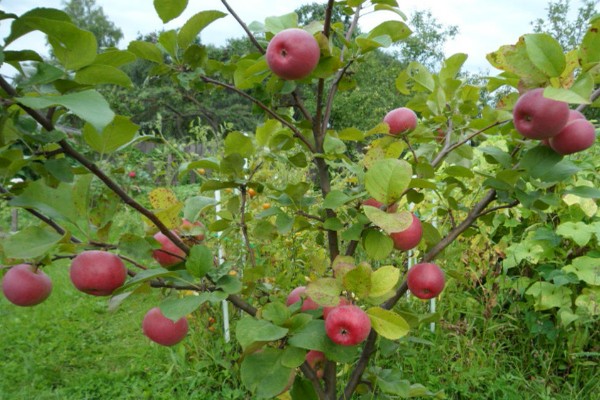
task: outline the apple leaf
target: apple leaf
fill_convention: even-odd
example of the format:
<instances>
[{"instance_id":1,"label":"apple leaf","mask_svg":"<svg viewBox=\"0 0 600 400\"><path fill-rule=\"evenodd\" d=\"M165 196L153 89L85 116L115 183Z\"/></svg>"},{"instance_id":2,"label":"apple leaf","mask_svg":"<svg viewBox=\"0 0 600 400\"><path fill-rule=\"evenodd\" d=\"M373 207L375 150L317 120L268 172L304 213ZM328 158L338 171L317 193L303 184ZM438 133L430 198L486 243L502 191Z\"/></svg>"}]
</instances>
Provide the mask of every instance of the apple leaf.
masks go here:
<instances>
[{"instance_id":1,"label":"apple leaf","mask_svg":"<svg viewBox=\"0 0 600 400\"><path fill-rule=\"evenodd\" d=\"M154 0L154 7L158 15L164 23L166 23L176 18L183 13L188 4L188 0Z\"/></svg>"},{"instance_id":2,"label":"apple leaf","mask_svg":"<svg viewBox=\"0 0 600 400\"><path fill-rule=\"evenodd\" d=\"M383 159L374 162L365 174L365 186L370 195L378 201L385 204L391 204L400 200L404 192L408 188L412 175L412 168L408 162L398 159Z\"/></svg>"},{"instance_id":3,"label":"apple leaf","mask_svg":"<svg viewBox=\"0 0 600 400\"><path fill-rule=\"evenodd\" d=\"M579 50L579 57L582 65L586 71L591 67L595 66L600 60L600 18L593 18L591 22L591 26L588 27L587 31L582 40Z\"/></svg>"},{"instance_id":4,"label":"apple leaf","mask_svg":"<svg viewBox=\"0 0 600 400\"><path fill-rule=\"evenodd\" d=\"M304 363L306 354L306 350L291 346L287 346L284 350L283 354L281 358L281 363L284 367L291 368L297 368Z\"/></svg>"},{"instance_id":5,"label":"apple leaf","mask_svg":"<svg viewBox=\"0 0 600 400\"><path fill-rule=\"evenodd\" d=\"M142 41L132 41L128 46L128 50L140 58L154 62L158 64L162 64L164 62L163 55L157 45L153 43Z\"/></svg>"},{"instance_id":6,"label":"apple leaf","mask_svg":"<svg viewBox=\"0 0 600 400\"><path fill-rule=\"evenodd\" d=\"M111 153L132 141L136 133L139 129L138 125L130 121L129 118L117 115L110 124L105 127L102 132L98 132L91 124L87 123L83 129L83 136L87 144L96 151L102 153Z\"/></svg>"},{"instance_id":7,"label":"apple leaf","mask_svg":"<svg viewBox=\"0 0 600 400\"><path fill-rule=\"evenodd\" d=\"M336 306L339 302L339 298L341 290L339 282L334 278L322 278L308 284L306 291L307 296L314 300L318 304L322 306Z\"/></svg>"},{"instance_id":8,"label":"apple leaf","mask_svg":"<svg viewBox=\"0 0 600 400\"><path fill-rule=\"evenodd\" d=\"M343 192L338 190L333 190L328 193L323 204L324 208L332 209L336 209L342 206L353 199L353 198L347 195Z\"/></svg>"},{"instance_id":9,"label":"apple leaf","mask_svg":"<svg viewBox=\"0 0 600 400\"><path fill-rule=\"evenodd\" d=\"M43 228L34 226L30 226L2 240L2 245L5 256L9 258L24 259L32 259L44 255L57 244L64 237L50 228Z\"/></svg>"},{"instance_id":10,"label":"apple leaf","mask_svg":"<svg viewBox=\"0 0 600 400\"><path fill-rule=\"evenodd\" d=\"M408 334L410 327L404 318L392 311L386 310L379 307L373 307L367 310L367 313L371 321L372 327L380 336L392 340L398 339Z\"/></svg>"},{"instance_id":11,"label":"apple leaf","mask_svg":"<svg viewBox=\"0 0 600 400\"><path fill-rule=\"evenodd\" d=\"M317 350L323 352L329 360L343 363L347 363L354 360L358 346L343 346L333 343L326 334L325 329L325 321L320 320L312 320L301 328L293 335L289 339L288 343L293 346L309 350Z\"/></svg>"},{"instance_id":12,"label":"apple leaf","mask_svg":"<svg viewBox=\"0 0 600 400\"><path fill-rule=\"evenodd\" d=\"M190 253L185 262L186 270L195 277L200 278L204 277L213 267L213 256L209 248L203 245L195 245L190 249Z\"/></svg>"},{"instance_id":13,"label":"apple leaf","mask_svg":"<svg viewBox=\"0 0 600 400\"><path fill-rule=\"evenodd\" d=\"M21 194L12 198L8 204L14 207L34 208L49 217L63 220L75 224L79 221L74 204L73 195L73 185L64 183L59 184L55 189L45 185L43 180L38 180L28 184Z\"/></svg>"},{"instance_id":14,"label":"apple leaf","mask_svg":"<svg viewBox=\"0 0 600 400\"><path fill-rule=\"evenodd\" d=\"M560 76L566 66L566 59L562 48L558 41L548 34L542 33L536 33L534 34L527 34L523 36L527 54L532 63L540 70L550 77L556 77Z\"/></svg>"},{"instance_id":15,"label":"apple leaf","mask_svg":"<svg viewBox=\"0 0 600 400\"><path fill-rule=\"evenodd\" d=\"M132 86L133 84L131 80L127 74L121 70L113 66L107 65L93 64L80 69L75 75L75 81L80 84L87 85L112 84L122 86L128 88Z\"/></svg>"},{"instance_id":16,"label":"apple leaf","mask_svg":"<svg viewBox=\"0 0 600 400\"><path fill-rule=\"evenodd\" d=\"M288 329L277 326L268 321L254 318L252 317L244 317L237 322L236 329L236 338L244 350L253 343L258 342L267 342L280 339L284 337L288 333Z\"/></svg>"},{"instance_id":17,"label":"apple leaf","mask_svg":"<svg viewBox=\"0 0 600 400\"><path fill-rule=\"evenodd\" d=\"M390 37L393 43L397 42L406 38L412 33L409 27L404 23L400 21L390 20L382 23L378 25L369 32L368 35L369 38L375 38L384 35L386 35Z\"/></svg>"},{"instance_id":18,"label":"apple leaf","mask_svg":"<svg viewBox=\"0 0 600 400\"><path fill-rule=\"evenodd\" d=\"M298 27L298 15L294 12L275 17L267 17L265 20L264 28L266 32L270 32L274 34L278 33L283 30L290 28L294 28Z\"/></svg>"},{"instance_id":19,"label":"apple leaf","mask_svg":"<svg viewBox=\"0 0 600 400\"><path fill-rule=\"evenodd\" d=\"M243 359L240 369L242 383L258 398L273 398L283 391L284 391L288 384L292 384L293 374L295 373L293 368L285 367L282 363L282 359L284 354L283 350L272 348L264 348L266 349L248 355Z\"/></svg>"},{"instance_id":20,"label":"apple leaf","mask_svg":"<svg viewBox=\"0 0 600 400\"><path fill-rule=\"evenodd\" d=\"M404 231L409 228L413 220L412 213L405 211L403 211L392 213L381 210L379 208L371 206L364 206L363 209L366 215L373 224L379 227L389 234L391 233Z\"/></svg>"},{"instance_id":21,"label":"apple leaf","mask_svg":"<svg viewBox=\"0 0 600 400\"><path fill-rule=\"evenodd\" d=\"M369 293L369 298L380 298L384 296L390 292L395 286L398 282L400 277L400 270L394 266L388 265L379 268L372 273L371 278L371 289Z\"/></svg>"},{"instance_id":22,"label":"apple leaf","mask_svg":"<svg viewBox=\"0 0 600 400\"><path fill-rule=\"evenodd\" d=\"M272 322L277 325L281 325L285 323L291 315L290 309L284 304L279 302L272 302L266 304L261 310L261 317L267 320Z\"/></svg>"},{"instance_id":23,"label":"apple leaf","mask_svg":"<svg viewBox=\"0 0 600 400\"><path fill-rule=\"evenodd\" d=\"M294 382L294 384L290 392L292 400L317 400L319 399L314 389L312 384L309 380L305 379L300 376L297 376Z\"/></svg>"},{"instance_id":24,"label":"apple leaf","mask_svg":"<svg viewBox=\"0 0 600 400\"><path fill-rule=\"evenodd\" d=\"M199 308L206 300L196 295L190 295L181 298L177 297L172 297L165 300L161 303L159 307L164 316L175 322L193 312Z\"/></svg>"},{"instance_id":25,"label":"apple leaf","mask_svg":"<svg viewBox=\"0 0 600 400\"><path fill-rule=\"evenodd\" d=\"M212 10L206 10L197 13L189 19L186 22L179 31L177 39L180 48L186 49L194 40L203 29L211 23L218 19L225 17L227 14L220 11Z\"/></svg>"},{"instance_id":26,"label":"apple leaf","mask_svg":"<svg viewBox=\"0 0 600 400\"><path fill-rule=\"evenodd\" d=\"M344 275L343 279L343 283L344 287L347 291L352 292L359 298L364 298L368 296L371 290L371 281L372 269L368 265L364 264L359 264L357 267L349 271Z\"/></svg>"},{"instance_id":27,"label":"apple leaf","mask_svg":"<svg viewBox=\"0 0 600 400\"><path fill-rule=\"evenodd\" d=\"M378 230L372 229L368 229L363 239L363 245L369 257L375 260L380 260L386 258L390 254L393 249L393 242L391 238L386 234Z\"/></svg>"},{"instance_id":28,"label":"apple leaf","mask_svg":"<svg viewBox=\"0 0 600 400\"><path fill-rule=\"evenodd\" d=\"M251 138L238 131L234 131L229 133L225 139L224 144L225 154L228 155L236 153L242 156L243 158L247 158L253 155L255 151L254 145Z\"/></svg>"},{"instance_id":29,"label":"apple leaf","mask_svg":"<svg viewBox=\"0 0 600 400\"><path fill-rule=\"evenodd\" d=\"M243 288L242 282L236 277L228 275L224 275L216 282L216 286L221 289L228 294L235 294L240 292ZM186 266L187 268L187 263Z\"/></svg>"},{"instance_id":30,"label":"apple leaf","mask_svg":"<svg viewBox=\"0 0 600 400\"><path fill-rule=\"evenodd\" d=\"M580 280L585 282L590 285L600 286L600 258L593 258L588 256L584 256L573 259L572 264L566 266L561 269L566 272L571 272L575 274Z\"/></svg>"},{"instance_id":31,"label":"apple leaf","mask_svg":"<svg viewBox=\"0 0 600 400\"><path fill-rule=\"evenodd\" d=\"M583 96L579 93L573 90L561 88L548 87L544 89L544 96L555 100L573 104L590 104L589 98Z\"/></svg>"},{"instance_id":32,"label":"apple leaf","mask_svg":"<svg viewBox=\"0 0 600 400\"><path fill-rule=\"evenodd\" d=\"M122 286L116 290L113 294L122 293L126 292L130 288L141 283L146 282L153 279L161 277L172 277L176 276L176 271L170 271L164 268L153 268L155 269L150 269L139 272Z\"/></svg>"}]
</instances>

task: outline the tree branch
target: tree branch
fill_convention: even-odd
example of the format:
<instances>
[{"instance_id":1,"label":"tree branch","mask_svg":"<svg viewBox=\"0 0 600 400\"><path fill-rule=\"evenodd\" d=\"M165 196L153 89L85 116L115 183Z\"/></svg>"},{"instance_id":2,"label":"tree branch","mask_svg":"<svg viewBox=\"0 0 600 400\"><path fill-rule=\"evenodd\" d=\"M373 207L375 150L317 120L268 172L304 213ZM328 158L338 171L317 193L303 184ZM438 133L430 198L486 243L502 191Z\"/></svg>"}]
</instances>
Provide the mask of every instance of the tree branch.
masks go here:
<instances>
[{"instance_id":1,"label":"tree branch","mask_svg":"<svg viewBox=\"0 0 600 400\"><path fill-rule=\"evenodd\" d=\"M226 0L221 0L222 3L230 13L236 20L245 32L249 39L258 50L261 54L265 54L265 50L260 44L244 22L238 15L230 6Z\"/></svg>"}]
</instances>

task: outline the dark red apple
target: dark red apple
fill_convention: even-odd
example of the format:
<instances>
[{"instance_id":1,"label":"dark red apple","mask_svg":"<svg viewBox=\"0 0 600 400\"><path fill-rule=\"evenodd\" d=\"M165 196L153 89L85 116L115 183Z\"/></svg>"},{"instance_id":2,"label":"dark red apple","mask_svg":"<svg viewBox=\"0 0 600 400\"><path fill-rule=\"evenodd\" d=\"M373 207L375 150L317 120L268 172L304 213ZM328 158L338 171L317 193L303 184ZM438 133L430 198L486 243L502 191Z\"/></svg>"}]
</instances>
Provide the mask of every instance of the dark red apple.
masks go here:
<instances>
[{"instance_id":1,"label":"dark red apple","mask_svg":"<svg viewBox=\"0 0 600 400\"><path fill-rule=\"evenodd\" d=\"M143 333L150 339L155 342L164 346L172 346L183 340L187 334L189 328L187 319L184 316L175 322L163 315L159 307L154 307L145 314L142 324Z\"/></svg>"},{"instance_id":2,"label":"dark red apple","mask_svg":"<svg viewBox=\"0 0 600 400\"><path fill-rule=\"evenodd\" d=\"M408 108L404 107L400 107L395 109L388 112L382 121L389 125L389 133L393 135L397 135L409 132L415 129L417 125L417 116L414 111Z\"/></svg>"},{"instance_id":3,"label":"dark red apple","mask_svg":"<svg viewBox=\"0 0 600 400\"><path fill-rule=\"evenodd\" d=\"M549 144L551 148L559 154L566 155L576 153L589 148L595 143L596 137L594 125L585 118L578 118L576 111L572 110L572 115L575 115L557 135L549 139Z\"/></svg>"},{"instance_id":4,"label":"dark red apple","mask_svg":"<svg viewBox=\"0 0 600 400\"><path fill-rule=\"evenodd\" d=\"M302 29L296 28L286 29L276 34L269 43L266 52L266 60L269 67L277 76L287 80L295 80L307 77L315 68L319 62L320 54L320 47L314 36Z\"/></svg>"},{"instance_id":5,"label":"dark red apple","mask_svg":"<svg viewBox=\"0 0 600 400\"><path fill-rule=\"evenodd\" d=\"M2 290L6 298L12 303L19 306L33 306L39 304L49 297L52 290L52 283L49 277L40 269L36 269L33 265L27 264L18 264L9 269L4 276L2 282Z\"/></svg>"},{"instance_id":6,"label":"dark red apple","mask_svg":"<svg viewBox=\"0 0 600 400\"><path fill-rule=\"evenodd\" d=\"M357 345L365 340L368 336L371 329L371 323L367 314L359 307L355 305L342 305L336 307L329 312L325 322L325 328L327 336L335 343L340 345L347 346Z\"/></svg>"},{"instance_id":7,"label":"dark red apple","mask_svg":"<svg viewBox=\"0 0 600 400\"><path fill-rule=\"evenodd\" d=\"M88 294L98 296L107 296L112 294L114 290L122 286L127 277L127 270L124 264L120 258L114 254L105 251L95 250L89 250L81 253L72 260L70 271L70 277L72 282L77 289Z\"/></svg>"},{"instance_id":8,"label":"dark red apple","mask_svg":"<svg viewBox=\"0 0 600 400\"><path fill-rule=\"evenodd\" d=\"M445 283L445 279L443 271L436 264L430 263L419 263L410 268L407 274L407 282L410 292L417 297L421 299L430 299L439 295L443 290Z\"/></svg>"},{"instance_id":9,"label":"dark red apple","mask_svg":"<svg viewBox=\"0 0 600 400\"><path fill-rule=\"evenodd\" d=\"M305 359L310 366L315 372L317 378L321 379L324 374L324 367L327 360L323 352L315 350L310 350L306 355Z\"/></svg>"},{"instance_id":10,"label":"dark red apple","mask_svg":"<svg viewBox=\"0 0 600 400\"><path fill-rule=\"evenodd\" d=\"M340 301L338 305L336 306L327 306L323 308L323 319L327 319L328 316L331 311L332 310L336 307L344 305L350 305L353 303L345 297L340 297Z\"/></svg>"},{"instance_id":11,"label":"dark red apple","mask_svg":"<svg viewBox=\"0 0 600 400\"><path fill-rule=\"evenodd\" d=\"M320 306L309 297L305 295L306 290L306 286L301 286L292 290L289 294L286 301L286 305L289 306L299 301L304 300L301 307L301 311L314 310L319 308Z\"/></svg>"},{"instance_id":12,"label":"dark red apple","mask_svg":"<svg viewBox=\"0 0 600 400\"><path fill-rule=\"evenodd\" d=\"M527 92L520 96L513 109L514 125L517 131L525 137L533 139L543 139L552 137L558 134L566 124L569 118L569 108L567 103L547 98L543 95L544 88L538 88Z\"/></svg>"},{"instance_id":13,"label":"dark red apple","mask_svg":"<svg viewBox=\"0 0 600 400\"><path fill-rule=\"evenodd\" d=\"M184 261L186 256L185 252L174 244L168 237L161 232L159 232L154 235L154 239L158 241L161 245L160 249L153 250L152 256L162 267L167 268L171 267ZM177 233L172 229L172 233L177 236Z\"/></svg>"},{"instance_id":14,"label":"dark red apple","mask_svg":"<svg viewBox=\"0 0 600 400\"><path fill-rule=\"evenodd\" d=\"M390 237L393 241L395 249L400 250L406 251L411 249L417 246L421 240L423 232L422 225L419 219L415 215L411 213L412 217L412 223L406 230L398 232L394 232L390 234Z\"/></svg>"}]
</instances>

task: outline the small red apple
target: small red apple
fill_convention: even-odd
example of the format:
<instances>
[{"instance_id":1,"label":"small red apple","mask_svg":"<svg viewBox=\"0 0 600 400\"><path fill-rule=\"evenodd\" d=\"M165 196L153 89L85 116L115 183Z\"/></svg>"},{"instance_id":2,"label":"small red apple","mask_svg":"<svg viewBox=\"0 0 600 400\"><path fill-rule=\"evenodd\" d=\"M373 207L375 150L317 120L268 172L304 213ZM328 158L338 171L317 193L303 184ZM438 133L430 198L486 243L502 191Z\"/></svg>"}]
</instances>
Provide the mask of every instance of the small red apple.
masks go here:
<instances>
[{"instance_id":1,"label":"small red apple","mask_svg":"<svg viewBox=\"0 0 600 400\"><path fill-rule=\"evenodd\" d=\"M160 249L153 250L152 256L163 268L168 268L180 263L185 260L186 255L184 251L178 247L165 235L161 232L159 232L154 235L154 239L158 241L161 245ZM177 235L175 231L170 231L175 235Z\"/></svg>"},{"instance_id":2,"label":"small red apple","mask_svg":"<svg viewBox=\"0 0 600 400\"><path fill-rule=\"evenodd\" d=\"M164 346L172 346L184 339L188 332L189 327L187 319L184 316L175 322L163 315L159 307L154 307L145 314L142 324L143 333L150 339L155 342Z\"/></svg>"},{"instance_id":3,"label":"small red apple","mask_svg":"<svg viewBox=\"0 0 600 400\"><path fill-rule=\"evenodd\" d=\"M370 206L375 207L383 210L384 204L373 198L370 198L365 200L361 203L365 206Z\"/></svg>"},{"instance_id":4,"label":"small red apple","mask_svg":"<svg viewBox=\"0 0 600 400\"><path fill-rule=\"evenodd\" d=\"M129 177L131 178L135 178L136 176L136 172L134 171L130 171L128 174Z\"/></svg>"},{"instance_id":5,"label":"small red apple","mask_svg":"<svg viewBox=\"0 0 600 400\"><path fill-rule=\"evenodd\" d=\"M543 95L544 88L538 88L527 92L520 96L513 109L514 125L517 131L525 137L533 139L543 139L552 137L558 134L566 124L569 118L569 108L567 103L547 98Z\"/></svg>"},{"instance_id":6,"label":"small red apple","mask_svg":"<svg viewBox=\"0 0 600 400\"><path fill-rule=\"evenodd\" d=\"M596 137L594 125L590 122L580 113L574 110L570 110L573 116L557 135L549 139L549 144L551 148L559 154L566 155L582 151L589 148L595 143ZM576 113L580 114L584 118L580 118Z\"/></svg>"},{"instance_id":7,"label":"small red apple","mask_svg":"<svg viewBox=\"0 0 600 400\"><path fill-rule=\"evenodd\" d=\"M395 109L388 112L382 121L389 125L389 133L393 135L397 135L409 132L415 129L417 125L417 116L414 111L408 108L404 107L400 107Z\"/></svg>"},{"instance_id":8,"label":"small red apple","mask_svg":"<svg viewBox=\"0 0 600 400\"><path fill-rule=\"evenodd\" d=\"M406 251L411 249L417 246L421 240L423 232L422 225L419 219L415 215L411 213L412 217L412 223L406 230L398 232L394 232L390 234L390 237L393 241L395 249L400 250Z\"/></svg>"},{"instance_id":9,"label":"small red apple","mask_svg":"<svg viewBox=\"0 0 600 400\"><path fill-rule=\"evenodd\" d=\"M323 352L315 350L310 350L305 357L306 361L315 372L317 378L321 379L324 374L324 367L327 360Z\"/></svg>"},{"instance_id":10,"label":"small red apple","mask_svg":"<svg viewBox=\"0 0 600 400\"><path fill-rule=\"evenodd\" d=\"M109 252L97 250L89 250L81 253L72 260L70 271L70 277L72 282L77 289L88 294L98 296L106 296L111 295L113 291L122 286L127 277L127 270L121 259L117 256Z\"/></svg>"},{"instance_id":11,"label":"small red apple","mask_svg":"<svg viewBox=\"0 0 600 400\"><path fill-rule=\"evenodd\" d=\"M36 269L33 265L27 264L19 264L12 267L4 276L2 283L2 290L6 298L12 303L19 306L33 306L39 304L49 297L52 290L52 283L49 277L40 269Z\"/></svg>"},{"instance_id":12,"label":"small red apple","mask_svg":"<svg viewBox=\"0 0 600 400\"><path fill-rule=\"evenodd\" d=\"M415 265L410 268L407 274L407 281L408 287L412 294L421 299L430 299L439 295L443 290L445 283L445 279L443 271L436 264L430 263L421 263Z\"/></svg>"},{"instance_id":13,"label":"small red apple","mask_svg":"<svg viewBox=\"0 0 600 400\"><path fill-rule=\"evenodd\" d=\"M314 310L319 308L320 306L309 297L305 295L306 290L306 286L301 286L292 290L289 294L286 301L286 305L289 306L303 299L303 302L301 307L301 311Z\"/></svg>"},{"instance_id":14,"label":"small red apple","mask_svg":"<svg viewBox=\"0 0 600 400\"><path fill-rule=\"evenodd\" d=\"M291 28L279 32L270 41L266 50L266 60L269 67L277 76L287 80L295 80L304 78L312 72L318 64L320 56L320 47L314 36L302 29L296 28Z\"/></svg>"},{"instance_id":15,"label":"small red apple","mask_svg":"<svg viewBox=\"0 0 600 400\"><path fill-rule=\"evenodd\" d=\"M329 312L325 322L325 329L327 335L334 343L345 346L350 346L358 344L364 341L368 336L371 329L371 323L367 314L359 307L355 305L342 305L336 307Z\"/></svg>"},{"instance_id":16,"label":"small red apple","mask_svg":"<svg viewBox=\"0 0 600 400\"><path fill-rule=\"evenodd\" d=\"M345 297L340 297L340 301L338 305L336 306L327 306L323 308L323 319L327 319L328 316L331 311L336 307L344 305L350 305L353 303Z\"/></svg>"},{"instance_id":17,"label":"small red apple","mask_svg":"<svg viewBox=\"0 0 600 400\"><path fill-rule=\"evenodd\" d=\"M183 236L193 236L197 242L202 242L205 238L205 226L200 221L196 221L193 223L188 220L184 218L179 228L179 233Z\"/></svg>"}]
</instances>

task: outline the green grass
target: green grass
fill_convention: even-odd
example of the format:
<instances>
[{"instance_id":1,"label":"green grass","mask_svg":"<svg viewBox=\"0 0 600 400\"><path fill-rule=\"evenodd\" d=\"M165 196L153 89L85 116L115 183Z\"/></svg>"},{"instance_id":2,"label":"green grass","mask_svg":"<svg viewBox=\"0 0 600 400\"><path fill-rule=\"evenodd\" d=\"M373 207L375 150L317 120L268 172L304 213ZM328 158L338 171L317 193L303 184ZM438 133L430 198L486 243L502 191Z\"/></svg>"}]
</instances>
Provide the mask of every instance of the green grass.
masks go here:
<instances>
[{"instance_id":1,"label":"green grass","mask_svg":"<svg viewBox=\"0 0 600 400\"><path fill-rule=\"evenodd\" d=\"M45 269L54 282L53 292L48 300L35 307L25 308L13 306L4 297L0 297L0 400L91 399L172 399L245 398L245 392L237 389L236 368L222 352L232 351L231 346L223 343L220 334L208 332L201 317L192 320L190 334L183 343L171 348L163 347L150 342L141 332L141 321L147 310L158 303L160 296L158 292L129 299L115 311L108 311L106 298L87 296L75 290L69 281L67 265L61 264ZM209 340L216 340L216 346L207 344Z\"/></svg>"}]
</instances>

